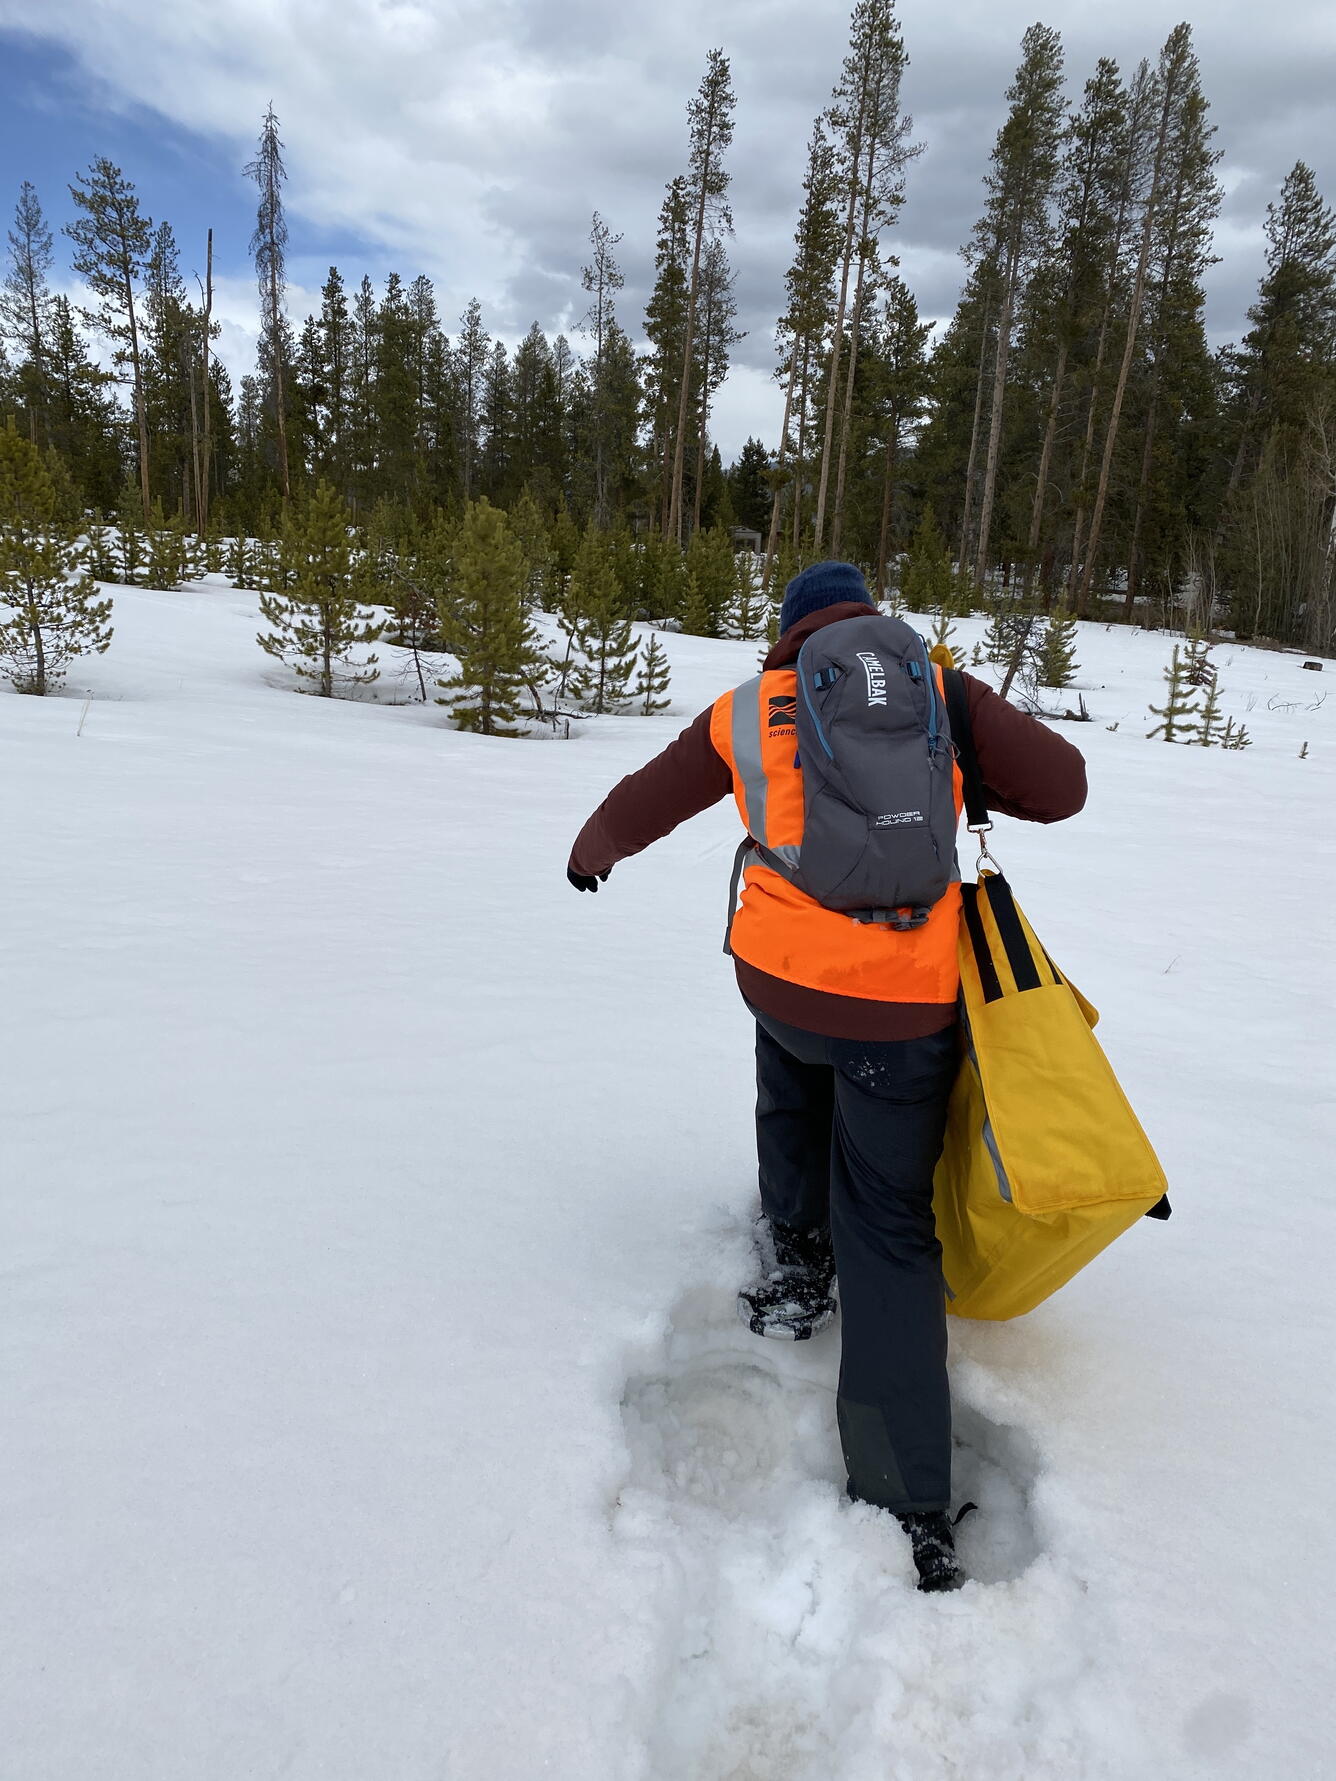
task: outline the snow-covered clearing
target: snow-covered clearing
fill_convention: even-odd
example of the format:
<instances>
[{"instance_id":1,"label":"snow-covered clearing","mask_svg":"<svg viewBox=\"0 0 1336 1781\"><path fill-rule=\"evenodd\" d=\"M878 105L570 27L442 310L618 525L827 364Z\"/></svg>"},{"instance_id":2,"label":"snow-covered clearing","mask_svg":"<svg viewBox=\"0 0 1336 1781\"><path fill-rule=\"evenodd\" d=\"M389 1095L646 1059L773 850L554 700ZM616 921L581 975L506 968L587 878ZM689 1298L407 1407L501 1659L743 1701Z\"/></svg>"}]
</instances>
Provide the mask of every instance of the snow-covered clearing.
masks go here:
<instances>
[{"instance_id":1,"label":"snow-covered clearing","mask_svg":"<svg viewBox=\"0 0 1336 1781\"><path fill-rule=\"evenodd\" d=\"M733 1319L753 1200L750 1028L719 947L736 816L722 805L578 898L563 878L570 839L609 785L754 664L756 647L669 636L675 715L580 724L573 741L492 742L451 732L438 709L294 697L255 646L256 598L213 581L179 594L116 591L116 642L57 700L0 695L5 784L3 1129L0 1774L7 1781L895 1781L1322 1776L1336 1768L1327 1631L1333 1594L1333 878L1336 868L1336 708L1309 709L1330 683L1289 656L1220 646L1225 711L1246 722L1256 745L1232 754L1144 741L1169 639L1083 627L1080 643L1092 801L1079 820L1048 830L1001 822L995 848L1046 944L1104 1012L1101 1035L1170 1172L1175 1220L1139 1226L1047 1306L1011 1326L952 1325L960 1490L983 1505L960 1533L974 1581L956 1596L919 1597L900 1530L844 1500L832 1409L838 1334L799 1349L754 1340Z\"/></svg>"}]
</instances>

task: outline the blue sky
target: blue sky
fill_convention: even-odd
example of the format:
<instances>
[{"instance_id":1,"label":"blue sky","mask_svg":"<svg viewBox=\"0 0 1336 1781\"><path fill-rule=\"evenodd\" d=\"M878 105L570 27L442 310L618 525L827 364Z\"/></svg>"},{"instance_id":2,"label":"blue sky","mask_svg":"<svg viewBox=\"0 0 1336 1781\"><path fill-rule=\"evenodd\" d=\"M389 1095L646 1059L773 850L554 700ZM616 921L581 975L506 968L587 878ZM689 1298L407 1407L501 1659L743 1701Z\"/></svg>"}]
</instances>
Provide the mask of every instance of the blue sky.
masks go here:
<instances>
[{"instance_id":1,"label":"blue sky","mask_svg":"<svg viewBox=\"0 0 1336 1781\"><path fill-rule=\"evenodd\" d=\"M256 193L242 171L250 155L233 144L190 129L88 77L68 50L25 34L0 31L0 169L5 177L0 199L5 216L23 178L35 184L49 224L56 232L76 215L68 187L96 156L106 155L124 170L137 187L143 209L156 222L170 220L180 246L182 270L188 278L204 272L207 229L215 231L215 271L242 280L251 277L248 243L255 221ZM309 223L299 208L289 208L290 266L295 283L321 283L331 263L382 274L380 248L354 231L339 231ZM58 238L55 248L57 269L68 269L69 244Z\"/></svg>"},{"instance_id":2,"label":"blue sky","mask_svg":"<svg viewBox=\"0 0 1336 1781\"><path fill-rule=\"evenodd\" d=\"M332 262L346 277L430 274L447 330L475 294L493 331L513 341L536 319L549 333L573 329L586 303L578 284L593 209L624 233L621 321L636 336L653 270L655 220L665 185L685 162L685 107L714 43L731 53L738 104L732 168L739 323L748 331L716 408L716 435L730 457L750 430L770 439L779 427L771 339L791 242L810 121L826 102L845 50L849 0L676 0L670 9L598 0L257 0L0 0L0 209L31 178L55 227L69 218L68 181L98 153L113 157L136 184L148 214L173 222L187 273L202 269L205 228L215 227L223 356L235 374L250 365L256 308L247 253L255 196L242 175L270 100L279 114L287 151L292 312L299 323ZM1262 269L1264 207L1298 157L1310 162L1328 199L1336 202L1336 6L1329 0L1201 0L1194 30L1227 193L1208 279L1208 328L1216 344L1239 336ZM900 0L898 9L910 60L903 93L926 151L912 169L897 232L901 269L927 318L949 317L960 285L959 249L981 207L981 181L1034 0ZM1072 97L1104 53L1129 73L1140 57L1152 58L1181 15L1181 0L1049 0L1041 15L1062 32Z\"/></svg>"}]
</instances>

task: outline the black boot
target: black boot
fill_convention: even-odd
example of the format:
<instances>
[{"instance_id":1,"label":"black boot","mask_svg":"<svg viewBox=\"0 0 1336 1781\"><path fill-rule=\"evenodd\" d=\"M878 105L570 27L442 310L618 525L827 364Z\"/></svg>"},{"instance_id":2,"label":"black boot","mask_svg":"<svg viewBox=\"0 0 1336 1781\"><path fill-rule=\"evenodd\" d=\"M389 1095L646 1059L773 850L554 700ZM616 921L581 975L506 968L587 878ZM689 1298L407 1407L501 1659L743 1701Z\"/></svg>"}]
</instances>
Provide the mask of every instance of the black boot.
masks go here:
<instances>
[{"instance_id":1,"label":"black boot","mask_svg":"<svg viewBox=\"0 0 1336 1781\"><path fill-rule=\"evenodd\" d=\"M949 1516L943 1510L902 1514L896 1517L911 1539L915 1564L919 1575L918 1590L925 1592L939 1592L957 1589L964 1583L965 1577L955 1554L953 1526Z\"/></svg>"},{"instance_id":2,"label":"black boot","mask_svg":"<svg viewBox=\"0 0 1336 1781\"><path fill-rule=\"evenodd\" d=\"M835 1312L835 1265L828 1231L821 1229L804 1232L761 1218L757 1222L757 1246L761 1278L738 1294L738 1313L754 1334L780 1339L805 1340L829 1324Z\"/></svg>"}]
</instances>

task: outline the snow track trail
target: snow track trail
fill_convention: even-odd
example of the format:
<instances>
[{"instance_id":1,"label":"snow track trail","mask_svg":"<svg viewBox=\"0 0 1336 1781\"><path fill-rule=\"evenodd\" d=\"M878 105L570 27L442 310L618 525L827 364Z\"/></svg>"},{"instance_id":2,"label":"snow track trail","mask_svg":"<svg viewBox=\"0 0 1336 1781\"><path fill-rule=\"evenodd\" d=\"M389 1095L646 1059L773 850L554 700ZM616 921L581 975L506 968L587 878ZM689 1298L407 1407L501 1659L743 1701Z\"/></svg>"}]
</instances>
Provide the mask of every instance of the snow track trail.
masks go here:
<instances>
[{"instance_id":1,"label":"snow track trail","mask_svg":"<svg viewBox=\"0 0 1336 1781\"><path fill-rule=\"evenodd\" d=\"M1220 644L1223 704L1256 738L1236 754L1145 741L1171 639L1084 625L1078 648L1092 798L1081 818L1048 830L1001 820L991 842L1044 942L1104 1014L1099 1035L1170 1174L1173 1222L1138 1226L1046 1305L1008 1325L950 1324L958 1500L981 1505L958 1531L971 1583L952 1596L917 1595L908 1543L890 1518L846 1501L834 1415L839 1326L805 1345L758 1340L735 1319L755 1204L753 1028L719 947L738 817L730 799L618 868L597 896L575 896L563 875L571 839L603 796L756 662L756 646L666 634L674 712L573 723L571 743L467 737L406 695L392 648L373 697L299 698L256 646L257 597L212 580L172 593L113 588L115 641L55 699L0 694L5 856L0 909L0 1781L1288 1781L1336 1774L1328 1625L1336 1578L1329 1503L1336 1474L1336 1197L1332 1193L1336 709L1294 658ZM966 654L984 623L956 621Z\"/></svg>"},{"instance_id":2,"label":"snow track trail","mask_svg":"<svg viewBox=\"0 0 1336 1781\"><path fill-rule=\"evenodd\" d=\"M697 1290L684 1294L671 1315L658 1365L630 1377L623 1400L630 1473L612 1518L617 1537L645 1558L666 1557L658 1589L662 1639L647 1770L654 1781L771 1781L948 1777L972 1773L986 1726L988 1774L1016 1781L1038 1774L1114 1775L1130 1753L1122 1735L1107 1763L1091 1745L1089 1725L1108 1712L1105 1639L1080 1578L1046 1562L1029 1500L1038 1464L1024 1431L1002 1427L964 1400L957 1415L956 1477L980 1506L960 1528L960 1550L974 1581L955 1597L928 1600L916 1593L908 1543L890 1518L845 1500L834 1409L839 1335L833 1330L805 1345L765 1343L739 1325L729 1293ZM997 1641L1013 1646L999 1663Z\"/></svg>"}]
</instances>

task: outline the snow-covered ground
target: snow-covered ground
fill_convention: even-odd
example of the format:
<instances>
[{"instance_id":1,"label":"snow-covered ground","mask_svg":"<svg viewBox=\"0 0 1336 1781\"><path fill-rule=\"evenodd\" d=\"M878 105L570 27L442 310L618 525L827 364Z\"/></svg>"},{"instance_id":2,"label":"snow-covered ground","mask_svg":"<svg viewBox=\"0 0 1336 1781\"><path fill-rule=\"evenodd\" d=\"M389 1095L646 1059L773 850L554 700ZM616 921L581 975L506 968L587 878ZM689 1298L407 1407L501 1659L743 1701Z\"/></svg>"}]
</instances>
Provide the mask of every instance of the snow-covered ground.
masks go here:
<instances>
[{"instance_id":1,"label":"snow-covered ground","mask_svg":"<svg viewBox=\"0 0 1336 1781\"><path fill-rule=\"evenodd\" d=\"M960 1532L974 1582L952 1597L917 1596L904 1538L889 1519L843 1501L833 1411L838 1335L799 1348L755 1341L733 1319L753 1200L750 1028L719 947L737 818L724 804L578 898L563 877L570 839L609 785L754 664L756 647L669 636L674 715L583 723L571 741L494 742L453 733L436 707L298 698L255 647L256 599L213 580L183 593L116 591L116 642L57 700L0 695L4 782L0 1515L0 1776L15 1781L895 1781L1320 1776L1336 1771L1327 1628L1336 1581L1332 1469L1336 702L1295 657L1220 646L1224 705L1256 738L1242 754L1145 741L1169 639L1084 626L1080 642L1092 800L1079 820L1049 830L1001 822L994 847L1046 944L1104 1012L1101 1036L1170 1173L1175 1219L1137 1227L1053 1301L1014 1325L952 1325L959 1491L983 1505Z\"/></svg>"}]
</instances>

